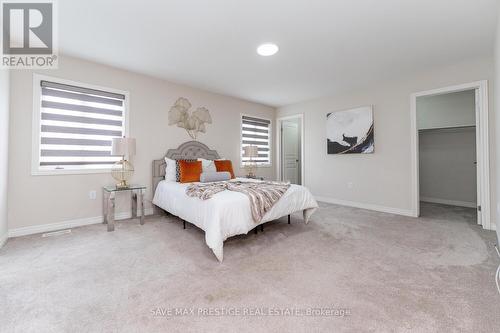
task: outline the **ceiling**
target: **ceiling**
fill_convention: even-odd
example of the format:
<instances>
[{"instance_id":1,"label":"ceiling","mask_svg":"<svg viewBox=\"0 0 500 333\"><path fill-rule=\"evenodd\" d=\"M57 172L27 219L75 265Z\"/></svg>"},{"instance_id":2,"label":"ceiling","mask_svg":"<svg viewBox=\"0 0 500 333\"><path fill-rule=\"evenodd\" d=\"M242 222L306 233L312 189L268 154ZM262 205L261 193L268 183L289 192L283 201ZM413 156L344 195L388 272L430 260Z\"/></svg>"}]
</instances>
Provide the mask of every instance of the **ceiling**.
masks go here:
<instances>
[{"instance_id":1,"label":"ceiling","mask_svg":"<svg viewBox=\"0 0 500 333\"><path fill-rule=\"evenodd\" d=\"M466 59L492 55L497 12L495 0L256 0L249 1L221 0L133 0L59 0L59 44L61 53L94 61L211 91L273 106L281 106L357 88L386 78L399 76ZM273 42L279 45L281 51L271 58L256 55L256 47L263 42Z\"/></svg>"}]
</instances>

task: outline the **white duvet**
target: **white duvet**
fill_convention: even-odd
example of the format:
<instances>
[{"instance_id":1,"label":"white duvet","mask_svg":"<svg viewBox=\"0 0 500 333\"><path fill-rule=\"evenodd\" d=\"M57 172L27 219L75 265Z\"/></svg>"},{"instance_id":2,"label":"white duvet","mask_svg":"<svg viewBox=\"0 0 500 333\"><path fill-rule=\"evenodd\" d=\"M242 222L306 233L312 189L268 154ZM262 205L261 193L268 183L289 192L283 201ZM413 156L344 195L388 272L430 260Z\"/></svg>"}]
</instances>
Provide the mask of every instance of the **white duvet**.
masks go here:
<instances>
[{"instance_id":1,"label":"white duvet","mask_svg":"<svg viewBox=\"0 0 500 333\"><path fill-rule=\"evenodd\" d=\"M184 183L161 181L158 186L154 195L153 204L195 225L205 231L205 237L206 243L221 263L223 259L223 242L230 237L241 234L245 234L259 225L299 211L303 211L304 222L308 223L310 217L319 206L308 189L302 186L292 184L282 197L265 215L261 222L257 224L253 221L250 208L250 202L247 196L242 193L226 190L216 194L211 199L205 200L187 196L185 192L189 183ZM256 181L243 178L237 178L241 181Z\"/></svg>"}]
</instances>

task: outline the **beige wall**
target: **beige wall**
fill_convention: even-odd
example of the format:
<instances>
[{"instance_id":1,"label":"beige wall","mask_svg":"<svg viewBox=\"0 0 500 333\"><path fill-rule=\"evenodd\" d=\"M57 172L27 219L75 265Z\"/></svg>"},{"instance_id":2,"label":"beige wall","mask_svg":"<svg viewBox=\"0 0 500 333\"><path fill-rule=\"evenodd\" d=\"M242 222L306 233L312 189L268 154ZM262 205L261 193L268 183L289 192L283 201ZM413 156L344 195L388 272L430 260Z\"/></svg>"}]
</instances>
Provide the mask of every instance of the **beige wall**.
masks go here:
<instances>
[{"instance_id":1,"label":"beige wall","mask_svg":"<svg viewBox=\"0 0 500 333\"><path fill-rule=\"evenodd\" d=\"M7 237L7 222L8 174L8 153L9 131L9 71L5 70L0 70L0 247L3 245Z\"/></svg>"},{"instance_id":2,"label":"beige wall","mask_svg":"<svg viewBox=\"0 0 500 333\"><path fill-rule=\"evenodd\" d=\"M305 113L305 183L315 195L338 201L403 213L411 213L411 169L410 95L416 92L481 80L489 80L491 117L491 180L494 185L496 178L494 141L493 82L493 58L473 60L427 71L409 77L383 82L351 93L328 97L279 108L276 117ZM327 155L326 150L325 127L326 113L370 104L374 104L375 140L375 153L368 155ZM496 193L493 185L492 192L492 202L496 202Z\"/></svg>"},{"instance_id":3,"label":"beige wall","mask_svg":"<svg viewBox=\"0 0 500 333\"><path fill-rule=\"evenodd\" d=\"M187 97L194 106L206 106L210 111L214 122L207 129L207 133L200 135L199 140L220 153L224 157L232 160L238 174L243 175L245 171L239 168L240 113L244 113L274 119L276 113L273 108L195 89L149 77L69 57L60 57L59 70L35 71L43 74L86 83L123 90L130 92L130 136L137 138L137 154L134 159L135 173L132 182L145 184L151 186L151 164L153 159L161 158L169 148L175 148L180 144L190 139L185 130L168 125L168 110L178 97ZM101 186L108 184L113 184L113 180L109 174L42 176L31 176L32 102L33 71L19 71L11 73L11 110L10 125L13 130L10 139L10 156L9 217L9 229L47 224L70 220L91 218L101 216ZM274 168L260 168L257 174L274 178ZM127 198L118 198L118 211L125 211L129 208L123 202ZM98 190L98 200L90 200L88 193L92 190ZM148 187L146 209L151 207L152 192Z\"/></svg>"}]
</instances>

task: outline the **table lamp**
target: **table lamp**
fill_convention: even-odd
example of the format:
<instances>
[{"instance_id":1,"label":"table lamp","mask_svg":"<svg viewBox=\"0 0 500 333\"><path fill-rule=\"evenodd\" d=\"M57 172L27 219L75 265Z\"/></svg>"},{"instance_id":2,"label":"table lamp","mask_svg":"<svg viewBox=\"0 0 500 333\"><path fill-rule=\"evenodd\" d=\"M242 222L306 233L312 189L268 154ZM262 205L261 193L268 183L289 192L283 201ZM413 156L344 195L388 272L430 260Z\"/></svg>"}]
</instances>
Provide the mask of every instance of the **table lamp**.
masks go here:
<instances>
[{"instance_id":1,"label":"table lamp","mask_svg":"<svg viewBox=\"0 0 500 333\"><path fill-rule=\"evenodd\" d=\"M119 183L116 184L117 188L126 188L129 186L127 182L132 176L134 171L134 166L126 159L130 159L130 157L135 155L136 151L136 140L133 138L112 138L112 150L111 155L118 156L122 156L121 160L115 163L112 168L111 173L112 177Z\"/></svg>"},{"instance_id":2,"label":"table lamp","mask_svg":"<svg viewBox=\"0 0 500 333\"><path fill-rule=\"evenodd\" d=\"M256 176L255 174L256 162L253 161L253 157L254 158L258 157L258 147L254 145L251 145L243 147L243 157L248 158L249 158L249 161L245 163L245 168L247 171L247 178L255 178Z\"/></svg>"}]
</instances>

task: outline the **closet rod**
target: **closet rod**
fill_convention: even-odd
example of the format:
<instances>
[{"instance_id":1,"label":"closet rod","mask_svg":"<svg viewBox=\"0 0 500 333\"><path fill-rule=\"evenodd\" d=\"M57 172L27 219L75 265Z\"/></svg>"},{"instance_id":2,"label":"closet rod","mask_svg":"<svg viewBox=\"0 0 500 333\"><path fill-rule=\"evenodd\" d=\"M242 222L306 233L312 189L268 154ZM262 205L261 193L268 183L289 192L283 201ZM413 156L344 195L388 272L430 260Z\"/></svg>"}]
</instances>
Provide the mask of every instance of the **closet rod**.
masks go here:
<instances>
[{"instance_id":1,"label":"closet rod","mask_svg":"<svg viewBox=\"0 0 500 333\"><path fill-rule=\"evenodd\" d=\"M476 126L474 125L468 125L466 126L455 126L436 128L431 128L421 129L417 130L420 132L433 131L445 130L462 129L476 128Z\"/></svg>"}]
</instances>

